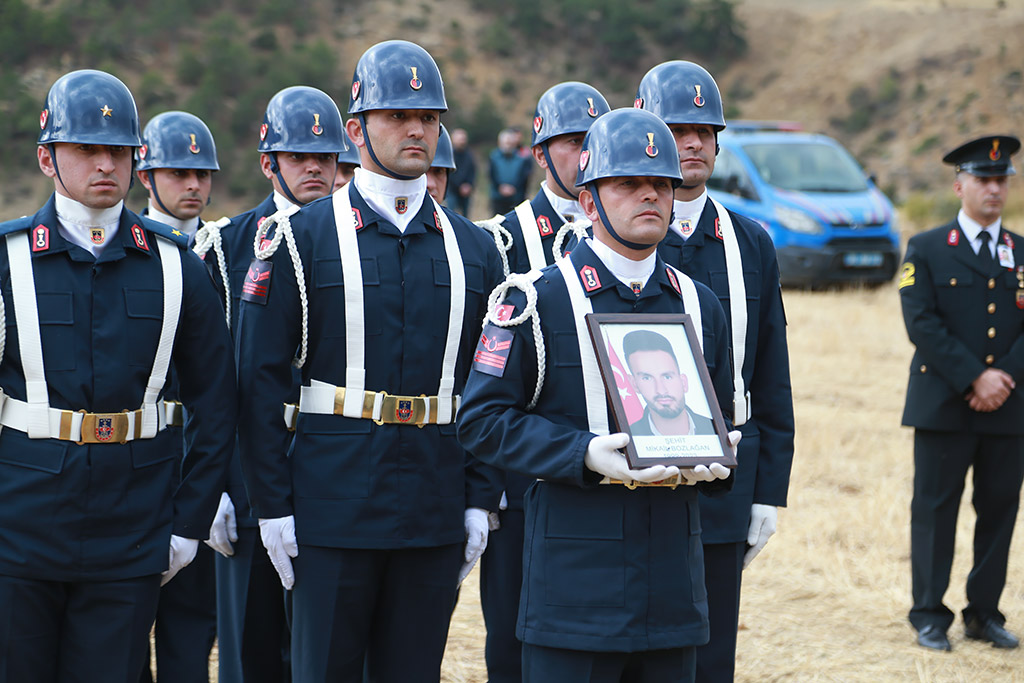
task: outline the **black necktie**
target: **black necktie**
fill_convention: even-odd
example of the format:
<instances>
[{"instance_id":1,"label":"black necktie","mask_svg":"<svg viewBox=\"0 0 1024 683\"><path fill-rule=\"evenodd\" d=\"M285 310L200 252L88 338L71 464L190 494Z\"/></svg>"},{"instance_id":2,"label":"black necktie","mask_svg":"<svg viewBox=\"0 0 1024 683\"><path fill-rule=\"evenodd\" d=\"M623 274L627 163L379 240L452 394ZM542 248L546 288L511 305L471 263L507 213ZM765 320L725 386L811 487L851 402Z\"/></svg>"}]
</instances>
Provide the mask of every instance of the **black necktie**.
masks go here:
<instances>
[{"instance_id":1,"label":"black necktie","mask_svg":"<svg viewBox=\"0 0 1024 683\"><path fill-rule=\"evenodd\" d=\"M984 230L979 235L981 243L978 253L978 257L983 266L987 267L991 265L993 261L993 257L989 245L991 238L991 234Z\"/></svg>"}]
</instances>

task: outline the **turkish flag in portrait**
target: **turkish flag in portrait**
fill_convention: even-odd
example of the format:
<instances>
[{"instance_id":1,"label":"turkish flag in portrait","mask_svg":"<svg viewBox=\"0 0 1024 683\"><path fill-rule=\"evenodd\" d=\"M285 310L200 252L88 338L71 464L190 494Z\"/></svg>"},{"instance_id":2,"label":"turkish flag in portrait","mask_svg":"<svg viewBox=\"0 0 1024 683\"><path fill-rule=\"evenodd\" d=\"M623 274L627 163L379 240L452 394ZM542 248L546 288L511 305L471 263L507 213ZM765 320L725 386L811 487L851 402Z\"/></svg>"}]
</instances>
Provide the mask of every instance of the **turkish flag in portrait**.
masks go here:
<instances>
[{"instance_id":1,"label":"turkish flag in portrait","mask_svg":"<svg viewBox=\"0 0 1024 683\"><path fill-rule=\"evenodd\" d=\"M608 353L615 376L617 389L623 404L628 422L632 424L643 416L644 409L628 379L626 370L618 357L612 344L608 342Z\"/></svg>"}]
</instances>

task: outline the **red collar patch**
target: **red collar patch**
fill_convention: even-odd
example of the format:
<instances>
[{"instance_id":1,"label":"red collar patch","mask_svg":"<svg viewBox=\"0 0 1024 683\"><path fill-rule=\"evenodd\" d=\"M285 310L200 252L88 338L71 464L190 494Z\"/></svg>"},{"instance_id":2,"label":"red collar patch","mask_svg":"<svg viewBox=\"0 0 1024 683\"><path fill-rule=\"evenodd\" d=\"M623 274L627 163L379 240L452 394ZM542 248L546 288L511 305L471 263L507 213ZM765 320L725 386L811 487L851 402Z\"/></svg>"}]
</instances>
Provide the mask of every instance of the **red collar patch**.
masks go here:
<instances>
[{"instance_id":1,"label":"red collar patch","mask_svg":"<svg viewBox=\"0 0 1024 683\"><path fill-rule=\"evenodd\" d=\"M131 235L135 244L138 248L148 252L149 248L145 232L138 224L133 224L131 228Z\"/></svg>"},{"instance_id":2,"label":"red collar patch","mask_svg":"<svg viewBox=\"0 0 1024 683\"><path fill-rule=\"evenodd\" d=\"M681 288L675 273L671 267L666 267L666 272L670 283L677 293L677 294L681 294Z\"/></svg>"},{"instance_id":3,"label":"red collar patch","mask_svg":"<svg viewBox=\"0 0 1024 683\"><path fill-rule=\"evenodd\" d=\"M947 238L947 244L950 246L956 246L959 242L959 232L955 227L949 231Z\"/></svg>"},{"instance_id":4,"label":"red collar patch","mask_svg":"<svg viewBox=\"0 0 1024 683\"><path fill-rule=\"evenodd\" d=\"M32 232L32 252L39 252L48 250L50 245L49 240L49 231L48 227L40 223Z\"/></svg>"},{"instance_id":5,"label":"red collar patch","mask_svg":"<svg viewBox=\"0 0 1024 683\"><path fill-rule=\"evenodd\" d=\"M717 216L715 219L715 230L714 234L717 239L724 241L723 233L722 233L720 224L720 220Z\"/></svg>"},{"instance_id":6,"label":"red collar patch","mask_svg":"<svg viewBox=\"0 0 1024 683\"><path fill-rule=\"evenodd\" d=\"M587 292L592 292L600 289L601 285L597 270L591 266L586 265L578 271L584 287Z\"/></svg>"},{"instance_id":7,"label":"red collar patch","mask_svg":"<svg viewBox=\"0 0 1024 683\"><path fill-rule=\"evenodd\" d=\"M433 214L435 222L435 226L438 231L443 233L443 229L439 217L438 212L435 210Z\"/></svg>"},{"instance_id":8,"label":"red collar patch","mask_svg":"<svg viewBox=\"0 0 1024 683\"><path fill-rule=\"evenodd\" d=\"M552 235L554 232L550 219L546 216L542 215L537 218L537 225L541 236L546 237Z\"/></svg>"},{"instance_id":9,"label":"red collar patch","mask_svg":"<svg viewBox=\"0 0 1024 683\"><path fill-rule=\"evenodd\" d=\"M363 227L363 223L359 209L353 207L352 209L354 224L357 231Z\"/></svg>"}]
</instances>

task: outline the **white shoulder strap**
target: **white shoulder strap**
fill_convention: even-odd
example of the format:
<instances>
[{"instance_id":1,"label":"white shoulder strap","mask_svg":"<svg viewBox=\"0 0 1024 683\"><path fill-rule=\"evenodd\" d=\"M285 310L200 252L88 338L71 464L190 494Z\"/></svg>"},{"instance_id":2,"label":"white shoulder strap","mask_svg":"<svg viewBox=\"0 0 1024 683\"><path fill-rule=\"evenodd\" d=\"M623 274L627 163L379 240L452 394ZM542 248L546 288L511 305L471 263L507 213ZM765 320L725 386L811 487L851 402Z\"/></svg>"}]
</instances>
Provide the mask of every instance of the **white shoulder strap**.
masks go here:
<instances>
[{"instance_id":1,"label":"white shoulder strap","mask_svg":"<svg viewBox=\"0 0 1024 683\"><path fill-rule=\"evenodd\" d=\"M693 280L671 265L668 265L675 275L680 286L685 313L689 314L693 323L702 353L704 340L703 338L702 317L701 309L699 303L699 298Z\"/></svg>"},{"instance_id":2,"label":"white shoulder strap","mask_svg":"<svg viewBox=\"0 0 1024 683\"><path fill-rule=\"evenodd\" d=\"M48 391L45 376L34 279L28 233L23 230L7 236L7 246L13 297L22 368L25 379L28 410L27 432L30 439L50 438Z\"/></svg>"},{"instance_id":3,"label":"white shoulder strap","mask_svg":"<svg viewBox=\"0 0 1024 683\"><path fill-rule=\"evenodd\" d=\"M530 201L526 200L516 206L515 212L520 224L531 270L539 270L545 267L547 263L543 251L543 247L535 215Z\"/></svg>"},{"instance_id":4,"label":"white shoulder strap","mask_svg":"<svg viewBox=\"0 0 1024 683\"><path fill-rule=\"evenodd\" d=\"M346 188L333 194L333 203L343 276L345 308L346 354L345 400L343 407L343 415L352 418L361 418L365 386L365 337L363 285L355 221L348 192Z\"/></svg>"},{"instance_id":5,"label":"white shoulder strap","mask_svg":"<svg viewBox=\"0 0 1024 683\"><path fill-rule=\"evenodd\" d=\"M725 253L729 290L733 357L734 363L734 425L739 426L745 423L749 417L748 412L748 405L742 372L745 359L745 346L747 323L747 303L741 255L732 220L728 211L720 202L711 198L718 215Z\"/></svg>"},{"instance_id":6,"label":"white shoulder strap","mask_svg":"<svg viewBox=\"0 0 1024 683\"><path fill-rule=\"evenodd\" d=\"M575 322L582 367L589 431L598 435L605 435L609 433L607 400L594 347L591 340L585 319L585 315L593 312L592 304L585 294L571 263L570 259L560 259L556 264L561 272L567 288Z\"/></svg>"},{"instance_id":7,"label":"white shoulder strap","mask_svg":"<svg viewBox=\"0 0 1024 683\"><path fill-rule=\"evenodd\" d=\"M450 273L450 296L449 321L438 394L438 424L448 424L454 421L451 398L454 390L455 370L461 337L465 311L466 283L464 265L456 236L450 220L437 201L431 198L442 229L445 251Z\"/></svg>"},{"instance_id":8,"label":"white shoulder strap","mask_svg":"<svg viewBox=\"0 0 1024 683\"><path fill-rule=\"evenodd\" d=\"M142 408L143 412L141 438L151 438L156 435L159 428L157 400L166 382L173 344L179 321L183 290L183 281L180 250L177 246L165 238L157 236L156 242L159 250L163 280L163 312L160 336L152 369L143 398Z\"/></svg>"}]
</instances>

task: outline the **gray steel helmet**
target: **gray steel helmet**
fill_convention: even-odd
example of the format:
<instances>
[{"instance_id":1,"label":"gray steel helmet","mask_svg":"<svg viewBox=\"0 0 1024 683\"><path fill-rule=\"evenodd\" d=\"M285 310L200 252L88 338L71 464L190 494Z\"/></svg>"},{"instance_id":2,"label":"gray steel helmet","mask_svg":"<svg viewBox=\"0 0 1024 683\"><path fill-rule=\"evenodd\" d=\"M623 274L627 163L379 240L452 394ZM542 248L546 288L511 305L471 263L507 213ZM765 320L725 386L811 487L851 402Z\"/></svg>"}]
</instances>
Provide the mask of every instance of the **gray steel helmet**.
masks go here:
<instances>
[{"instance_id":1,"label":"gray steel helmet","mask_svg":"<svg viewBox=\"0 0 1024 683\"><path fill-rule=\"evenodd\" d=\"M629 108L616 109L601 117L594 123L584 139L576 182L577 187L584 186L601 178L634 176L651 177L662 177L671 179L674 187L678 187L682 181L679 158L673 135L665 122L650 112Z\"/></svg>"},{"instance_id":2,"label":"gray steel helmet","mask_svg":"<svg viewBox=\"0 0 1024 683\"><path fill-rule=\"evenodd\" d=\"M402 40L390 40L373 45L360 57L353 75L348 112L354 114L371 110L418 109L448 111L441 74L434 60L426 50L414 43Z\"/></svg>"},{"instance_id":3,"label":"gray steel helmet","mask_svg":"<svg viewBox=\"0 0 1024 683\"><path fill-rule=\"evenodd\" d=\"M442 123L440 129L440 133L434 158L431 167L434 168L444 168L450 170L456 170L456 165L454 159L453 145L450 135Z\"/></svg>"},{"instance_id":4,"label":"gray steel helmet","mask_svg":"<svg viewBox=\"0 0 1024 683\"><path fill-rule=\"evenodd\" d=\"M559 135L574 133L585 133L598 117L609 112L611 108L602 94L592 86L581 82L572 81L561 83L551 87L540 97L534 114L532 139L531 146L535 146Z\"/></svg>"},{"instance_id":5,"label":"gray steel helmet","mask_svg":"<svg viewBox=\"0 0 1024 683\"><path fill-rule=\"evenodd\" d=\"M163 168L180 169L190 169L218 171L219 167L214 139L207 125L199 118L189 113L181 111L168 111L158 115L148 122L143 132L142 145L137 151L137 170L146 170Z\"/></svg>"},{"instance_id":6,"label":"gray steel helmet","mask_svg":"<svg viewBox=\"0 0 1024 683\"><path fill-rule=\"evenodd\" d=\"M663 63L654 67L643 77L638 88L634 107L653 112L669 124L706 124L712 126L716 132L725 128L726 124L720 91L714 79L706 69L692 62L677 60Z\"/></svg>"},{"instance_id":7,"label":"gray steel helmet","mask_svg":"<svg viewBox=\"0 0 1024 683\"><path fill-rule=\"evenodd\" d=\"M41 133L36 144L71 143L135 147L141 146L139 117L133 96L123 82L107 72L86 69L73 71L59 78L50 88L40 118Z\"/></svg>"}]
</instances>

